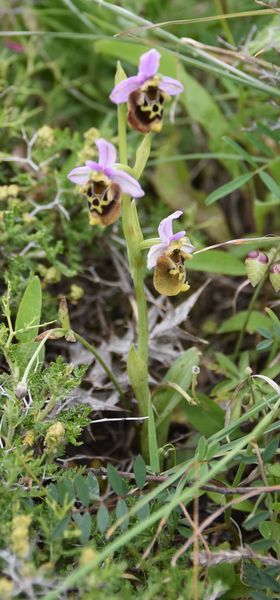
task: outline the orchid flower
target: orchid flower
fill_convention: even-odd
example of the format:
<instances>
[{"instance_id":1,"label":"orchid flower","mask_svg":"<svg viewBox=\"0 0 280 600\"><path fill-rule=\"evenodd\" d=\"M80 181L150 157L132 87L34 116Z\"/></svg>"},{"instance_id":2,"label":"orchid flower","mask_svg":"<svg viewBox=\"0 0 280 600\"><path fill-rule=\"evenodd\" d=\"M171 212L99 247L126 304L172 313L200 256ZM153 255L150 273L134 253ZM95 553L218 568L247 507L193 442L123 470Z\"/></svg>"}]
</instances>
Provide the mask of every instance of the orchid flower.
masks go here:
<instances>
[{"instance_id":1,"label":"orchid flower","mask_svg":"<svg viewBox=\"0 0 280 600\"><path fill-rule=\"evenodd\" d=\"M172 226L173 220L178 218L184 213L181 211L176 211L159 223L158 231L161 243L153 245L148 253L147 262L148 269L155 268L154 275L154 285L157 291L163 295L172 296L189 289L189 285L186 281L186 275L184 267L184 261L190 258L194 248L187 237L185 231L180 231L174 234Z\"/></svg>"},{"instance_id":2,"label":"orchid flower","mask_svg":"<svg viewBox=\"0 0 280 600\"><path fill-rule=\"evenodd\" d=\"M140 56L139 69L138 74L118 83L113 90L110 96L111 101L116 104L128 102L129 112L128 119L133 128L144 133L151 131L159 132L162 128L163 108L164 102L166 98L180 94L183 90L182 84L178 81L170 77L158 75L160 56L159 51L152 49Z\"/></svg>"},{"instance_id":3,"label":"orchid flower","mask_svg":"<svg viewBox=\"0 0 280 600\"><path fill-rule=\"evenodd\" d=\"M68 180L81 186L81 191L87 195L88 199L90 224L94 224L109 225L116 221L120 214L121 206L121 197L124 192L135 198L143 196L144 192L137 180L127 173L116 167L116 151L114 145L100 138L96 143L99 155L99 162L88 160L84 166L74 168L68 175Z\"/></svg>"}]
</instances>

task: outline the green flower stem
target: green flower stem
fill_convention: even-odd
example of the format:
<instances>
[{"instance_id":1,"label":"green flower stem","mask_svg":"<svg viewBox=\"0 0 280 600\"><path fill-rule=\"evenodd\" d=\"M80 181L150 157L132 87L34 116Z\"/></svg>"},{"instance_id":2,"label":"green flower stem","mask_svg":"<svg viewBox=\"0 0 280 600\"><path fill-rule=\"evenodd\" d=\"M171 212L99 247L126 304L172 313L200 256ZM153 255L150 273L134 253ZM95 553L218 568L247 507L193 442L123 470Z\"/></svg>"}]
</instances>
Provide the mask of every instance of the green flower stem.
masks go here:
<instances>
[{"instance_id":1,"label":"green flower stem","mask_svg":"<svg viewBox=\"0 0 280 600\"><path fill-rule=\"evenodd\" d=\"M140 245L143 241L143 237L138 218L135 202L132 202L130 196L124 195L122 202L122 221L124 234L127 246L129 263L132 277L135 289L136 300L138 309L138 351L140 356L146 365L148 360L148 314L144 286L144 268ZM126 133L127 121L127 109L125 104L118 104L118 135L120 160L123 165L127 165L127 137ZM119 62L117 63L116 82L117 83L125 79L125 74Z\"/></svg>"},{"instance_id":2,"label":"green flower stem","mask_svg":"<svg viewBox=\"0 0 280 600\"><path fill-rule=\"evenodd\" d=\"M81 345L93 355L104 370L120 396L124 406L128 409L126 398L124 392L110 369L104 361L94 346L89 343L80 335L74 331L72 331L77 341L81 343Z\"/></svg>"},{"instance_id":3,"label":"green flower stem","mask_svg":"<svg viewBox=\"0 0 280 600\"><path fill-rule=\"evenodd\" d=\"M148 360L148 316L147 305L144 287L144 268L143 259L141 254L140 243L143 238L138 219L135 202L131 200L129 196L124 196L122 204L122 212L123 228L128 250L129 263L134 286L138 312L138 351L141 358L146 365Z\"/></svg>"},{"instance_id":4,"label":"green flower stem","mask_svg":"<svg viewBox=\"0 0 280 600\"><path fill-rule=\"evenodd\" d=\"M128 362L128 372L141 416L149 416L148 422L143 423L141 433L141 449L145 460L149 460L153 472L159 472L159 463L157 442L153 411L148 383L148 312L144 284L144 264L140 246L143 241L143 234L139 223L136 204L128 195L124 195L122 201L122 221L124 236L126 241L130 270L134 286L138 313L138 330L137 353L132 346ZM118 135L120 160L123 166L127 166L127 109L125 104L119 104L118 109ZM134 175L138 177L142 173L149 156L151 140L151 136L146 136L138 148L134 170ZM120 63L117 64L116 83L120 82L126 77Z\"/></svg>"}]
</instances>

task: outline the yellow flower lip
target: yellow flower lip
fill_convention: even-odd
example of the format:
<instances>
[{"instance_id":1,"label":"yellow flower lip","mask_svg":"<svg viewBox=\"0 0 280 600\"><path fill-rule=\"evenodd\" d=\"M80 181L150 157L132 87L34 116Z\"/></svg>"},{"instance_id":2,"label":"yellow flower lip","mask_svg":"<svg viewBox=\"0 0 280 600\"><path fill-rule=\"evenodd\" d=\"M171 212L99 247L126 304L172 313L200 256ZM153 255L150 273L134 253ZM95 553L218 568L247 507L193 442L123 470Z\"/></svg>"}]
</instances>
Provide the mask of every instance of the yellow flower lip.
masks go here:
<instances>
[{"instance_id":1,"label":"yellow flower lip","mask_svg":"<svg viewBox=\"0 0 280 600\"><path fill-rule=\"evenodd\" d=\"M168 95L159 89L159 77L156 76L147 80L136 90L130 94L128 101L129 110L128 119L129 122L133 128L143 133L146 133L150 131L160 132L162 128L164 103L164 102Z\"/></svg>"},{"instance_id":2,"label":"yellow flower lip","mask_svg":"<svg viewBox=\"0 0 280 600\"><path fill-rule=\"evenodd\" d=\"M177 295L181 292L189 291L190 287L186 279L186 274L184 266L184 262L187 258L191 258L191 256L182 251L182 245L181 240L170 243L167 251L157 258L153 281L155 289L162 295L171 296Z\"/></svg>"},{"instance_id":3,"label":"yellow flower lip","mask_svg":"<svg viewBox=\"0 0 280 600\"><path fill-rule=\"evenodd\" d=\"M163 255L157 258L157 264L155 268L153 281L155 289L162 295L171 296L177 295L181 292L187 291L190 287L186 279L186 275L184 267L181 262L175 263L172 258L166 255Z\"/></svg>"}]
</instances>

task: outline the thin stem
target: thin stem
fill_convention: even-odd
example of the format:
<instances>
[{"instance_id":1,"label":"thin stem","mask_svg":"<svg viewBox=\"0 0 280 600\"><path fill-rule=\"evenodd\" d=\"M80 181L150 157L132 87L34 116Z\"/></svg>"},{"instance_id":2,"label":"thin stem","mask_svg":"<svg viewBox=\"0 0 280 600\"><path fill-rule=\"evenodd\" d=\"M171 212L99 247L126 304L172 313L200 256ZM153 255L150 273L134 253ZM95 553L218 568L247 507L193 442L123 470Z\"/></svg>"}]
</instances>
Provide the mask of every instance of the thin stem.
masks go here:
<instances>
[{"instance_id":1,"label":"thin stem","mask_svg":"<svg viewBox=\"0 0 280 600\"><path fill-rule=\"evenodd\" d=\"M225 17L225 11L223 10L222 1L220 0L215 0L215 3L218 14L221 19L221 26L224 32L225 37L229 44L235 47L235 42L231 31L228 23L227 19L223 18Z\"/></svg>"},{"instance_id":2,"label":"thin stem","mask_svg":"<svg viewBox=\"0 0 280 600\"><path fill-rule=\"evenodd\" d=\"M101 356L98 352L95 347L88 342L80 335L74 331L73 332L76 340L80 342L83 346L86 349L95 357L98 362L102 367L111 381L125 404L125 396L124 392L110 369L104 361Z\"/></svg>"},{"instance_id":3,"label":"thin stem","mask_svg":"<svg viewBox=\"0 0 280 600\"><path fill-rule=\"evenodd\" d=\"M130 271L134 286L137 305L138 329L137 353L129 366L131 353L128 358L128 369L129 377L138 405L141 416L149 416L148 423L144 422L141 431L141 449L145 460L149 459L152 470L159 472L158 447L152 406L148 381L148 311L144 285L144 264L140 245L143 240L143 234L139 223L136 205L128 195L124 195L122 201L122 221L124 236L126 241ZM123 165L127 166L127 109L125 104L119 104L118 109L118 135L120 160ZM149 155L150 147L150 135L145 143L138 148L138 165L136 156L136 174L138 178L144 168ZM117 64L116 83L118 83L126 77L120 63ZM143 150L143 155L139 157L139 149Z\"/></svg>"},{"instance_id":4,"label":"thin stem","mask_svg":"<svg viewBox=\"0 0 280 600\"><path fill-rule=\"evenodd\" d=\"M27 382L30 371L35 361L39 355L41 350L44 346L48 338L54 333L55 329L51 329L53 330L49 330L45 336L38 345L27 366L21 380L21 384L26 384Z\"/></svg>"},{"instance_id":5,"label":"thin stem","mask_svg":"<svg viewBox=\"0 0 280 600\"><path fill-rule=\"evenodd\" d=\"M37 417L35 420L35 422L39 423L45 420L46 416L52 411L56 403L56 399L57 400L55 395L52 395L49 401L44 409L38 413Z\"/></svg>"},{"instance_id":6,"label":"thin stem","mask_svg":"<svg viewBox=\"0 0 280 600\"><path fill-rule=\"evenodd\" d=\"M124 195L122 203L122 219L124 235L126 240L130 269L134 285L138 312L138 351L140 356L146 365L148 360L148 316L147 305L144 287L144 268L140 245L143 240L142 232L139 224L136 206L131 200L130 196ZM126 134L127 110L123 103L118 106L118 134L120 159L122 164L127 165L127 138ZM121 67L118 63L117 74L121 72Z\"/></svg>"},{"instance_id":7,"label":"thin stem","mask_svg":"<svg viewBox=\"0 0 280 600\"><path fill-rule=\"evenodd\" d=\"M237 357L240 350L242 344L250 316L256 301L262 288L264 284L265 279L262 279L259 283L257 287L255 289L248 307L246 316L241 330L238 337L233 357L234 362L235 361Z\"/></svg>"},{"instance_id":8,"label":"thin stem","mask_svg":"<svg viewBox=\"0 0 280 600\"><path fill-rule=\"evenodd\" d=\"M143 258L141 252L140 243L143 238L138 219L135 203L132 203L129 197L124 197L123 202L122 210L123 228L128 250L129 260L131 273L134 285L138 312L138 352L146 366L148 358L148 317L147 304L144 286L144 269Z\"/></svg>"}]
</instances>

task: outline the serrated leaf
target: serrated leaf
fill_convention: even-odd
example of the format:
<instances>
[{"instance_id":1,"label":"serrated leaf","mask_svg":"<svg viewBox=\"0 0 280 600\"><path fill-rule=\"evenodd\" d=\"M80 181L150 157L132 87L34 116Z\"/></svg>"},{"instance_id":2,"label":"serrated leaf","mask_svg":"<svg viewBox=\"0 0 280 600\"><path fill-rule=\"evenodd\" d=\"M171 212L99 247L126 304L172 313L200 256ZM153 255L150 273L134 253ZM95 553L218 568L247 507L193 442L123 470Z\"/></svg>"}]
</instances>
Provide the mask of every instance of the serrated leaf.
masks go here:
<instances>
[{"instance_id":1,"label":"serrated leaf","mask_svg":"<svg viewBox=\"0 0 280 600\"><path fill-rule=\"evenodd\" d=\"M107 466L107 474L109 482L112 488L117 495L123 497L121 496L126 496L128 492L128 488L126 483L121 477L118 473L116 468L112 465L109 463Z\"/></svg>"},{"instance_id":2,"label":"serrated leaf","mask_svg":"<svg viewBox=\"0 0 280 600\"><path fill-rule=\"evenodd\" d=\"M97 526L98 530L102 533L104 533L108 527L109 523L109 513L107 508L105 504L101 504L98 510L97 515Z\"/></svg>"},{"instance_id":3,"label":"serrated leaf","mask_svg":"<svg viewBox=\"0 0 280 600\"><path fill-rule=\"evenodd\" d=\"M15 331L23 330L27 330L20 333L16 333L17 340L21 342L29 342L34 340L38 333L41 315L42 299L42 293L40 279L35 275L28 283L18 308L15 326Z\"/></svg>"},{"instance_id":4,"label":"serrated leaf","mask_svg":"<svg viewBox=\"0 0 280 600\"><path fill-rule=\"evenodd\" d=\"M128 513L128 508L125 501L121 498L120 498L117 503L116 510L116 515L117 519L125 519L121 522L120 527L122 530L126 530L128 526L129 522Z\"/></svg>"},{"instance_id":5,"label":"serrated leaf","mask_svg":"<svg viewBox=\"0 0 280 600\"><path fill-rule=\"evenodd\" d=\"M133 468L135 476L136 483L139 488L141 489L144 487L146 478L146 467L145 462L141 455L138 455L135 460L134 463Z\"/></svg>"},{"instance_id":6,"label":"serrated leaf","mask_svg":"<svg viewBox=\"0 0 280 600\"><path fill-rule=\"evenodd\" d=\"M75 477L74 484L77 497L82 503L85 507L88 507L90 503L90 496L89 489L86 482L85 478L81 475L78 475Z\"/></svg>"}]
</instances>

